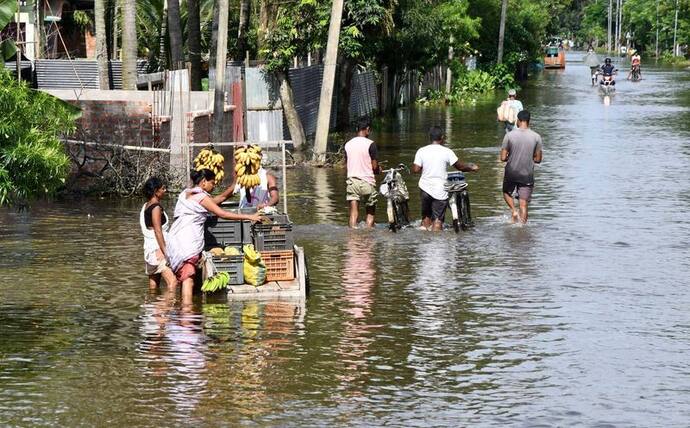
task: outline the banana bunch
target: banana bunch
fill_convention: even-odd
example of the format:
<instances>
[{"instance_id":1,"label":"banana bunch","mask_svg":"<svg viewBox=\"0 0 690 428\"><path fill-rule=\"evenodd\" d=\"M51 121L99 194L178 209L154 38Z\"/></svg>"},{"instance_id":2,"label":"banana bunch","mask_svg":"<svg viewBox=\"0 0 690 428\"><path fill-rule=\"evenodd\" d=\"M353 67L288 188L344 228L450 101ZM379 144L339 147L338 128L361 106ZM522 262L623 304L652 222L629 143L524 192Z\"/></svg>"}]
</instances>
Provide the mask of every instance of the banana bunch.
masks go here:
<instances>
[{"instance_id":1,"label":"banana bunch","mask_svg":"<svg viewBox=\"0 0 690 428\"><path fill-rule=\"evenodd\" d=\"M236 147L234 153L235 165L234 169L237 177L237 183L242 187L250 189L260 184L260 179L258 172L261 167L262 149L257 145L251 145L246 147Z\"/></svg>"},{"instance_id":2,"label":"banana bunch","mask_svg":"<svg viewBox=\"0 0 690 428\"><path fill-rule=\"evenodd\" d=\"M204 292L213 292L223 288L227 288L229 283L230 277L228 272L219 272L212 277L206 279L203 284L201 290Z\"/></svg>"},{"instance_id":3,"label":"banana bunch","mask_svg":"<svg viewBox=\"0 0 690 428\"><path fill-rule=\"evenodd\" d=\"M208 146L199 153L194 160L194 166L196 170L208 169L214 172L216 182L218 183L222 182L224 175L224 162L225 160L222 154L213 149L213 146Z\"/></svg>"}]
</instances>

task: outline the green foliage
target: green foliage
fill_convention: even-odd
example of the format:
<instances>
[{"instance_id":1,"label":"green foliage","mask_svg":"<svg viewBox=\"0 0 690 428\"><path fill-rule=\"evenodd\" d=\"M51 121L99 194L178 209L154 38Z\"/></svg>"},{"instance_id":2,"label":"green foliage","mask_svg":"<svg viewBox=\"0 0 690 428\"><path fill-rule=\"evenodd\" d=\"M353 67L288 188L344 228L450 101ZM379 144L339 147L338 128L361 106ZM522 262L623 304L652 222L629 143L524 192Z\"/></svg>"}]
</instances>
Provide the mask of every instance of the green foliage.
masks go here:
<instances>
[{"instance_id":1,"label":"green foliage","mask_svg":"<svg viewBox=\"0 0 690 428\"><path fill-rule=\"evenodd\" d=\"M17 8L17 2L14 0L0 0L0 30L4 29L14 18ZM0 37L0 68L4 67L5 60L16 53L16 46L12 40L8 39L3 40L1 35Z\"/></svg>"},{"instance_id":2,"label":"green foliage","mask_svg":"<svg viewBox=\"0 0 690 428\"><path fill-rule=\"evenodd\" d=\"M75 25L83 29L89 29L93 24L93 17L90 12L82 10L75 10L72 15L72 20Z\"/></svg>"},{"instance_id":3,"label":"green foliage","mask_svg":"<svg viewBox=\"0 0 690 428\"><path fill-rule=\"evenodd\" d=\"M7 71L0 69L0 111L4 112L0 118L0 205L18 203L52 193L62 186L68 173L69 160L58 137L75 131L75 120L81 115L78 109L46 93L32 90L23 83L16 82Z\"/></svg>"}]
</instances>

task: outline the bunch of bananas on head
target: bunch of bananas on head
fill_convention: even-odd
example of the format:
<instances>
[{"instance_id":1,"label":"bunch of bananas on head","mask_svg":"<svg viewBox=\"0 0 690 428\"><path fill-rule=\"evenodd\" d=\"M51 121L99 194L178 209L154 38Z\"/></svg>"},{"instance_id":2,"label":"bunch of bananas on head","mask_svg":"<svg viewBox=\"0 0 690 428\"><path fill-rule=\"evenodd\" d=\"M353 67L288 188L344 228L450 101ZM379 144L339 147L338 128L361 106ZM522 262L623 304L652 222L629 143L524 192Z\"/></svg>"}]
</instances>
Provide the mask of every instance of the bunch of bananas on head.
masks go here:
<instances>
[{"instance_id":1,"label":"bunch of bananas on head","mask_svg":"<svg viewBox=\"0 0 690 428\"><path fill-rule=\"evenodd\" d=\"M222 182L224 175L224 162L225 160L222 154L213 149L213 146L210 145L205 148L198 154L194 160L194 166L197 171L203 169L208 169L214 172L216 182L218 183Z\"/></svg>"},{"instance_id":2,"label":"bunch of bananas on head","mask_svg":"<svg viewBox=\"0 0 690 428\"><path fill-rule=\"evenodd\" d=\"M234 169L237 177L237 183L242 187L249 189L254 187L260 184L260 178L258 174L259 170L261 167L262 149L257 145L251 145L246 147L236 147L234 153L235 165Z\"/></svg>"}]
</instances>

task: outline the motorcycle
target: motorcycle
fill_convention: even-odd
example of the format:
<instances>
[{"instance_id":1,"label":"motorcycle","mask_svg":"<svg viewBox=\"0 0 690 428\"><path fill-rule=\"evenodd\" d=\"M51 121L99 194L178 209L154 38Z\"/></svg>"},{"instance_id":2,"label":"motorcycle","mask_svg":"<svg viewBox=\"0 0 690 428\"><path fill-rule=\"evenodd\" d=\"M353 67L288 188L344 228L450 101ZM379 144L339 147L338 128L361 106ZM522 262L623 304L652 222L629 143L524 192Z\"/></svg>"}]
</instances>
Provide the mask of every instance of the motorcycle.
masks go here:
<instances>
[{"instance_id":1,"label":"motorcycle","mask_svg":"<svg viewBox=\"0 0 690 428\"><path fill-rule=\"evenodd\" d=\"M404 171L409 173L408 167L403 164L399 164L398 167L382 170L385 175L380 188L380 192L387 200L387 212L389 228L392 232L396 232L409 225L409 206L408 208L409 192L401 174Z\"/></svg>"},{"instance_id":2,"label":"motorcycle","mask_svg":"<svg viewBox=\"0 0 690 428\"><path fill-rule=\"evenodd\" d=\"M466 230L475 225L471 216L469 193L467 189L468 185L462 172L449 172L444 188L449 193L449 204L453 220L453 228L457 234L461 230Z\"/></svg>"},{"instance_id":3,"label":"motorcycle","mask_svg":"<svg viewBox=\"0 0 690 428\"><path fill-rule=\"evenodd\" d=\"M615 92L615 81L612 75L603 75L599 83L599 88L601 92L605 95L609 95Z\"/></svg>"}]
</instances>

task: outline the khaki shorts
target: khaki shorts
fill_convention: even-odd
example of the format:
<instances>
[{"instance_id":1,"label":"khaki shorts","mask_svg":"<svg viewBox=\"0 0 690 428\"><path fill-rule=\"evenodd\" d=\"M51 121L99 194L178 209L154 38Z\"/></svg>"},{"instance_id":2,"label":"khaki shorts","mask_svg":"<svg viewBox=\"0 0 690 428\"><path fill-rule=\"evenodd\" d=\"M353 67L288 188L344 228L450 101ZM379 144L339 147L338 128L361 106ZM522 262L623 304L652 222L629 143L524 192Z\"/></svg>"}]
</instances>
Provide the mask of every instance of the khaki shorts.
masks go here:
<instances>
[{"instance_id":1,"label":"khaki shorts","mask_svg":"<svg viewBox=\"0 0 690 428\"><path fill-rule=\"evenodd\" d=\"M374 185L366 181L356 178L348 178L346 182L347 185L346 190L346 201L360 201L365 202L365 205L369 207L373 207L377 204L378 193Z\"/></svg>"}]
</instances>

